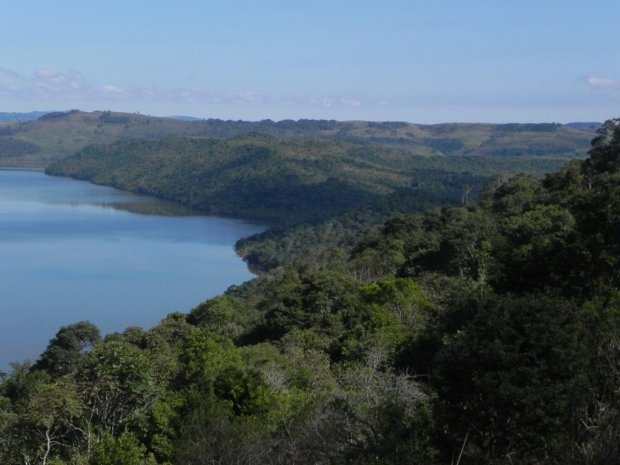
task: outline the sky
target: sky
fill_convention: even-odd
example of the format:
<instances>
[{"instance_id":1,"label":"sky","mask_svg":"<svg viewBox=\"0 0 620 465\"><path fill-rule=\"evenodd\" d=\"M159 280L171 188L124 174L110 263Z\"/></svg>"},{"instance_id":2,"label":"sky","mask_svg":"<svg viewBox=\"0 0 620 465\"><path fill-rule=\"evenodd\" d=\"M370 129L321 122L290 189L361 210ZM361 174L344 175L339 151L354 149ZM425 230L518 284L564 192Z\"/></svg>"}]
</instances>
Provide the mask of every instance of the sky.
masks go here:
<instances>
[{"instance_id":1,"label":"sky","mask_svg":"<svg viewBox=\"0 0 620 465\"><path fill-rule=\"evenodd\" d=\"M601 121L620 116L620 49L619 45L620 1L616 0L407 0L286 0L174 0L7 0L0 14L0 112L73 109L127 111L161 116L184 115L207 118L255 120L312 119L403 121L418 123L463 122L544 122Z\"/></svg>"}]
</instances>

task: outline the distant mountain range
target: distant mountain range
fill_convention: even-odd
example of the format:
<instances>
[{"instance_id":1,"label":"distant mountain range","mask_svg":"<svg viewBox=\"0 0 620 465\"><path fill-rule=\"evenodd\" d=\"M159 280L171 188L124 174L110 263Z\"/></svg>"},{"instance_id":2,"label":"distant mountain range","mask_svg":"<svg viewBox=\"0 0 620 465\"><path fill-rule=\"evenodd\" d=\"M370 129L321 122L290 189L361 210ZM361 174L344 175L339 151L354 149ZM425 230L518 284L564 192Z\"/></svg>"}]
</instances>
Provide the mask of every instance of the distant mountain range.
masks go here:
<instances>
[{"instance_id":1,"label":"distant mountain range","mask_svg":"<svg viewBox=\"0 0 620 465\"><path fill-rule=\"evenodd\" d=\"M196 117L183 115L173 115L171 116L167 116L166 118L182 121L199 121L203 119L203 118Z\"/></svg>"},{"instance_id":2,"label":"distant mountain range","mask_svg":"<svg viewBox=\"0 0 620 465\"><path fill-rule=\"evenodd\" d=\"M157 140L173 137L191 137L221 139L256 133L287 139L296 138L327 140L365 146L376 146L400 149L413 155L428 156L479 156L502 157L581 158L586 156L593 133L600 123L572 123L564 125L554 123L502 124L454 123L426 125L397 122L336 121L332 120L235 121L214 119L194 119L184 116L162 118L133 113L124 113L107 111L87 112L73 110L61 112L0 113L0 166L45 167L54 161L70 155L91 144L108 144L124 140Z\"/></svg>"},{"instance_id":3,"label":"distant mountain range","mask_svg":"<svg viewBox=\"0 0 620 465\"><path fill-rule=\"evenodd\" d=\"M602 123L600 122L573 122L565 124L565 126L578 129L595 131L602 127Z\"/></svg>"},{"instance_id":4,"label":"distant mountain range","mask_svg":"<svg viewBox=\"0 0 620 465\"><path fill-rule=\"evenodd\" d=\"M7 121L17 121L21 122L26 121L33 121L44 115L50 112L42 111L34 111L26 113L12 112L0 112L0 122Z\"/></svg>"},{"instance_id":5,"label":"distant mountain range","mask_svg":"<svg viewBox=\"0 0 620 465\"><path fill-rule=\"evenodd\" d=\"M34 111L30 112L0 112L0 122L7 121L33 121L46 114L53 113L61 113L63 112L51 111ZM602 122L570 122L562 125L564 126L578 129L589 130L596 130L602 126ZM203 118L186 115L170 115L163 118L181 121L197 121L206 120Z\"/></svg>"}]
</instances>

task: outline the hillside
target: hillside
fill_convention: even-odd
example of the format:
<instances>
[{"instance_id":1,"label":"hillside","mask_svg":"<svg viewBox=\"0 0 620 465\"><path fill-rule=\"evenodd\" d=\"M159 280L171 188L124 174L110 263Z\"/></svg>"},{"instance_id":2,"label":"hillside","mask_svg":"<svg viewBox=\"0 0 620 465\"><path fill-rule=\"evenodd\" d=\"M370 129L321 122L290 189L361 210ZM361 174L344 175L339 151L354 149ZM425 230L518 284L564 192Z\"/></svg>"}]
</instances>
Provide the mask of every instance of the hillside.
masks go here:
<instances>
[{"instance_id":1,"label":"hillside","mask_svg":"<svg viewBox=\"0 0 620 465\"><path fill-rule=\"evenodd\" d=\"M267 120L257 122L239 121L226 121L214 119L192 121L107 111L90 113L74 110L67 112L48 113L35 121L17 122L0 122L0 144L7 146L24 143L31 144L29 151L0 149L0 166L29 166L44 167L53 161L72 154L88 145L107 144L121 140L146 139L152 140L176 136L191 136L223 139L251 133L260 133L282 138L309 138L348 142L360 145L375 145L400 148L420 156L509 156L571 158L585 158L593 132L592 126L572 127L555 124L446 124L424 125L396 122L379 122L316 120L285 120L276 122Z\"/></svg>"},{"instance_id":2,"label":"hillside","mask_svg":"<svg viewBox=\"0 0 620 465\"><path fill-rule=\"evenodd\" d=\"M130 141L87 147L76 154L53 163L47 170L48 174L68 176L175 201L209 214L256 220L278 227L238 242L237 251L255 271L273 271L301 259L311 259L318 263L328 259L332 249L351 245L363 235L375 230L393 215L425 211L451 204L461 204L465 191L472 202L491 176L504 179L518 172L529 172L539 176L559 168L564 161L558 159L511 157L478 157L464 156L424 157L411 155L409 151L376 146L364 146L325 140L283 139L262 135L249 135L223 140L196 138L175 138L156 141Z\"/></svg>"},{"instance_id":3,"label":"hillside","mask_svg":"<svg viewBox=\"0 0 620 465\"><path fill-rule=\"evenodd\" d=\"M589 160L574 160L542 180L526 174L493 183L484 190L480 204L391 218L381 229L332 254L328 264L302 263L229 291L198 306L188 314L173 313L151 330L134 327L102 339L96 326L84 321L61 328L35 363L17 364L0 378L0 462L12 465L31 463L114 465L249 464L472 465L615 464L620 456L620 242L620 124L609 121L594 141Z\"/></svg>"},{"instance_id":4,"label":"hillside","mask_svg":"<svg viewBox=\"0 0 620 465\"><path fill-rule=\"evenodd\" d=\"M460 192L463 184L482 183L481 176L502 172L513 173L520 170L549 171L558 165L557 161L538 159L463 157L414 157L408 151L322 140L298 139L279 139L263 135L249 135L223 140L196 138L176 138L153 141L142 140L90 146L71 156L51 164L47 170L47 174L68 176L179 202L207 213L263 221L276 224L293 224L305 221L316 221L371 202L400 190L414 187L427 193L442 190L437 186L452 182L451 189ZM450 178L457 174L461 179L455 182Z\"/></svg>"}]
</instances>

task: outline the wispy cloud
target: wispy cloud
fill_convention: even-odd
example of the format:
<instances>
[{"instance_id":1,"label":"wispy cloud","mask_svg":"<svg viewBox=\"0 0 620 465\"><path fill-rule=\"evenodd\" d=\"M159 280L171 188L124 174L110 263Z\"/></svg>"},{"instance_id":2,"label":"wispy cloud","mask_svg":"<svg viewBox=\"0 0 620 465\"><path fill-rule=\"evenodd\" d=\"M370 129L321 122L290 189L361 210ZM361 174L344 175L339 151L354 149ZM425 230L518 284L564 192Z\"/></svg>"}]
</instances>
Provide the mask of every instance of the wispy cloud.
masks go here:
<instances>
[{"instance_id":1,"label":"wispy cloud","mask_svg":"<svg viewBox=\"0 0 620 465\"><path fill-rule=\"evenodd\" d=\"M314 98L302 97L295 100L299 104L304 104L312 106L319 106L323 108L328 109L336 107L342 107L357 108L362 106L362 102L356 99L343 97L338 97L336 98L332 97Z\"/></svg>"},{"instance_id":2,"label":"wispy cloud","mask_svg":"<svg viewBox=\"0 0 620 465\"><path fill-rule=\"evenodd\" d=\"M340 103L345 106L352 107L360 107L362 106L362 102L356 99L353 99L341 97L340 99Z\"/></svg>"},{"instance_id":3,"label":"wispy cloud","mask_svg":"<svg viewBox=\"0 0 620 465\"><path fill-rule=\"evenodd\" d=\"M594 89L616 89L620 88L620 81L608 78L606 78L590 75L586 79L587 85Z\"/></svg>"},{"instance_id":4,"label":"wispy cloud","mask_svg":"<svg viewBox=\"0 0 620 465\"><path fill-rule=\"evenodd\" d=\"M108 84L104 84L93 88L94 91L102 94L103 95L118 97L124 97L130 95L124 88L117 86Z\"/></svg>"},{"instance_id":5,"label":"wispy cloud","mask_svg":"<svg viewBox=\"0 0 620 465\"><path fill-rule=\"evenodd\" d=\"M69 79L69 77L63 73L49 68L43 69L37 69L34 73L34 78L39 84L44 85L56 86L65 84Z\"/></svg>"},{"instance_id":6,"label":"wispy cloud","mask_svg":"<svg viewBox=\"0 0 620 465\"><path fill-rule=\"evenodd\" d=\"M346 108L354 110L363 106L362 100L349 96L267 95L250 90L232 91L218 91L202 89L198 87L174 88L159 86L123 86L113 82L92 82L76 70L62 71L52 68L39 68L27 76L10 69L0 67L0 96L27 101L61 101L68 105L78 107L83 104L90 106L89 101L99 105L108 101L112 104L122 102L140 105L145 102L158 102L168 104L209 105L228 105L250 107L262 107L273 106L329 109Z\"/></svg>"},{"instance_id":7,"label":"wispy cloud","mask_svg":"<svg viewBox=\"0 0 620 465\"><path fill-rule=\"evenodd\" d=\"M87 96L94 88L78 71L63 72L50 68L40 68L35 70L28 76L19 73L13 70L5 68L0 68L0 94L6 97L11 97L22 100L50 100L56 97Z\"/></svg>"}]
</instances>

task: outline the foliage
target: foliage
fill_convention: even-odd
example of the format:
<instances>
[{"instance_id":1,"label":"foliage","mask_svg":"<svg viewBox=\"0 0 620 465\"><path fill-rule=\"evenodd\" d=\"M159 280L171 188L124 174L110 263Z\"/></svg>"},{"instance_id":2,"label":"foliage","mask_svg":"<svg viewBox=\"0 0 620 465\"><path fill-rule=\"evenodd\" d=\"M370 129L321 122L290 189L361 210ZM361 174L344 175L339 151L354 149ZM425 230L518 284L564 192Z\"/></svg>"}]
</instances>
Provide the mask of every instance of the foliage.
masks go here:
<instances>
[{"instance_id":1,"label":"foliage","mask_svg":"<svg viewBox=\"0 0 620 465\"><path fill-rule=\"evenodd\" d=\"M174 312L149 331L133 327L98 342L98 330L86 322L61 328L35 366L17 364L0 381L0 459L3 464L278 464L572 464L581 465L618 463L620 432L620 180L617 124L604 125L587 161L574 161L542 180L526 175L490 180L479 205L468 204L420 214L398 216L334 251L323 250L325 261L302 260L205 302L186 315ZM403 127L395 123L378 129L400 131ZM560 131L560 127L537 128L543 133ZM440 136L455 128L434 128ZM271 158L274 152L268 150L257 156Z\"/></svg>"},{"instance_id":2,"label":"foliage","mask_svg":"<svg viewBox=\"0 0 620 465\"><path fill-rule=\"evenodd\" d=\"M308 256L319 262L327 261L332 248L348 247L395 215L425 211L445 205L472 202L486 183L486 177L500 172L504 178L522 169L540 175L559 167L559 161L550 159L510 158L501 159L475 156L424 157L405 151L376 146L363 146L325 140L297 139L279 139L269 136L253 134L223 140L196 138L170 138L156 141L142 140L123 141L108 145L88 146L79 152L48 167L47 173L70 176L179 202L203 212L266 222L274 226L263 233L240 241L238 251L255 271L272 271Z\"/></svg>"},{"instance_id":3,"label":"foliage","mask_svg":"<svg viewBox=\"0 0 620 465\"><path fill-rule=\"evenodd\" d=\"M17 158L22 157L28 154L35 154L40 148L35 144L10 137L4 137L0 139L0 159L5 158L15 157Z\"/></svg>"},{"instance_id":4,"label":"foliage","mask_svg":"<svg viewBox=\"0 0 620 465\"><path fill-rule=\"evenodd\" d=\"M90 322L83 321L65 327L61 327L54 338L50 342L47 348L36 363L33 368L47 371L51 374L56 375L60 375L65 374L77 367L80 361L84 358L84 354L101 341L100 333L98 328Z\"/></svg>"},{"instance_id":5,"label":"foliage","mask_svg":"<svg viewBox=\"0 0 620 465\"><path fill-rule=\"evenodd\" d=\"M117 438L106 433L97 445L94 448L88 465L147 465L156 464L152 457L147 456L145 449L131 433L124 432Z\"/></svg>"}]
</instances>

